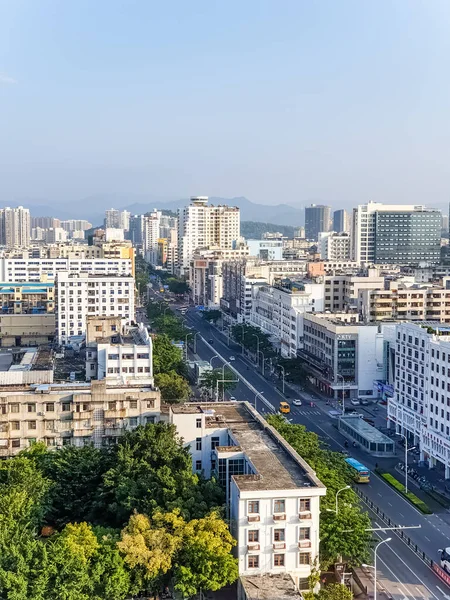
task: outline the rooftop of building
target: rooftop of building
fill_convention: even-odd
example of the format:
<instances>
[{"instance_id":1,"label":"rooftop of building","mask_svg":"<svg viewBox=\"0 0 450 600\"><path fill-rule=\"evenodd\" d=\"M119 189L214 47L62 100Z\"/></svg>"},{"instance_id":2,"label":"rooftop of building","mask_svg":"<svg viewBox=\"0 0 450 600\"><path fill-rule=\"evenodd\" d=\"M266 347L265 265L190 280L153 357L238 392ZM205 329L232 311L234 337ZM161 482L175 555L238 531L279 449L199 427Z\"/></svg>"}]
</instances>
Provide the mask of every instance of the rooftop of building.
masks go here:
<instances>
[{"instance_id":1,"label":"rooftop of building","mask_svg":"<svg viewBox=\"0 0 450 600\"><path fill-rule=\"evenodd\" d=\"M295 585L290 575L286 573L281 574L269 574L249 576L241 576L240 580L246 594L247 600L302 600L302 594L296 590Z\"/></svg>"},{"instance_id":2,"label":"rooftop of building","mask_svg":"<svg viewBox=\"0 0 450 600\"><path fill-rule=\"evenodd\" d=\"M53 366L52 351L46 347L34 347L24 349L23 352L0 352L0 372L17 371L45 371L52 370Z\"/></svg>"},{"instance_id":3,"label":"rooftop of building","mask_svg":"<svg viewBox=\"0 0 450 600\"><path fill-rule=\"evenodd\" d=\"M246 402L232 402L228 403L187 403L183 405L174 405L171 410L175 414L206 414L206 426L212 428L227 428L236 445L242 450L256 471L257 475L237 475L233 478L241 491L249 491L283 489L294 489L308 487L325 488L312 469L284 439Z\"/></svg>"},{"instance_id":4,"label":"rooftop of building","mask_svg":"<svg viewBox=\"0 0 450 600\"><path fill-rule=\"evenodd\" d=\"M345 415L340 418L355 431L367 440L367 441L377 443L392 444L392 440L377 429L368 423L362 418L358 415Z\"/></svg>"}]
</instances>

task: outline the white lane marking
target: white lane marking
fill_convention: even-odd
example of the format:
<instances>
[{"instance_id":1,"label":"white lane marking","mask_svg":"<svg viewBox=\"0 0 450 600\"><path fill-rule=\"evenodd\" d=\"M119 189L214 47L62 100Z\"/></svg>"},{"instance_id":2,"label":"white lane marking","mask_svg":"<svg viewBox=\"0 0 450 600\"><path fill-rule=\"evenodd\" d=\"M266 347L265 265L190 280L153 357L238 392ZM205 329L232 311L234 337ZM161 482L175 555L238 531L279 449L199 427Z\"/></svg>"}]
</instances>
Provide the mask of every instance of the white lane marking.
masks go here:
<instances>
[{"instance_id":1,"label":"white lane marking","mask_svg":"<svg viewBox=\"0 0 450 600\"><path fill-rule=\"evenodd\" d=\"M385 561L378 557L378 561L382 563L385 567L398 582L398 586L400 593L405 594L406 591L407 596L404 595L404 599L403 600L411 598L407 589L397 576L386 563ZM377 584L377 591L379 586ZM414 599L414 595L412 598ZM403 588L403 590L400 589Z\"/></svg>"},{"instance_id":2,"label":"white lane marking","mask_svg":"<svg viewBox=\"0 0 450 600\"><path fill-rule=\"evenodd\" d=\"M428 591L436 600L440 600L428 587L420 578L409 566L397 553L390 545L386 544L385 547L385 551L389 550L396 556L417 579ZM437 577L436 573L425 563L424 563L431 572ZM379 533L375 532L376 537L378 537L381 541L382 537ZM406 547L408 547L405 541L398 538L402 541ZM374 514L372 509L368 507L370 512ZM411 548L409 548L411 552L413 552ZM421 561L420 557L417 558Z\"/></svg>"},{"instance_id":3,"label":"white lane marking","mask_svg":"<svg viewBox=\"0 0 450 600\"><path fill-rule=\"evenodd\" d=\"M405 518L403 514L399 512L398 514L403 518Z\"/></svg>"},{"instance_id":4,"label":"white lane marking","mask_svg":"<svg viewBox=\"0 0 450 600\"><path fill-rule=\"evenodd\" d=\"M429 542L431 542L431 540L426 536L423 537Z\"/></svg>"},{"instance_id":5,"label":"white lane marking","mask_svg":"<svg viewBox=\"0 0 450 600\"><path fill-rule=\"evenodd\" d=\"M378 492L378 496L382 497L382 494Z\"/></svg>"},{"instance_id":6,"label":"white lane marking","mask_svg":"<svg viewBox=\"0 0 450 600\"><path fill-rule=\"evenodd\" d=\"M393 505L389 502L387 502L388 505L392 507Z\"/></svg>"},{"instance_id":7,"label":"white lane marking","mask_svg":"<svg viewBox=\"0 0 450 600\"><path fill-rule=\"evenodd\" d=\"M443 591L440 587L436 585L436 587L442 595L445 600L450 600L450 596L446 594Z\"/></svg>"}]
</instances>

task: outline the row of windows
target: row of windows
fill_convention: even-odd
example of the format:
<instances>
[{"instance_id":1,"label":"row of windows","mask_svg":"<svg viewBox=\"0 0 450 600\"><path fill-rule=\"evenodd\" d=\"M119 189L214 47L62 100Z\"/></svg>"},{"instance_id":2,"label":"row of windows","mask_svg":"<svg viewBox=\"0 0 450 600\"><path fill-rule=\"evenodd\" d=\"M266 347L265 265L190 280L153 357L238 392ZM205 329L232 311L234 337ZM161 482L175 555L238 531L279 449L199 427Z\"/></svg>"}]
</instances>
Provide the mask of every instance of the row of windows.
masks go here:
<instances>
[{"instance_id":1,"label":"row of windows","mask_svg":"<svg viewBox=\"0 0 450 600\"><path fill-rule=\"evenodd\" d=\"M260 510L260 500L249 500L247 504L247 514L259 514ZM285 499L277 499L273 501L273 513L285 513L286 503ZM301 512L305 511L306 512L311 510L311 499L307 498L303 498L299 500L299 511Z\"/></svg>"},{"instance_id":2,"label":"row of windows","mask_svg":"<svg viewBox=\"0 0 450 600\"><path fill-rule=\"evenodd\" d=\"M131 374L136 372L139 373L150 373L150 367L146 366L147 367L137 367L137 370L133 367L122 367L120 370L120 367L108 367L108 373L111 374L116 374L121 372L124 373L129 373ZM91 365L94 369L90 369L95 371L95 366L95 365Z\"/></svg>"},{"instance_id":3,"label":"row of windows","mask_svg":"<svg viewBox=\"0 0 450 600\"><path fill-rule=\"evenodd\" d=\"M247 557L247 569L259 569L260 565L260 558L258 554L249 554ZM298 565L311 565L311 552L299 552L298 557ZM285 567L285 554L281 553L273 554L273 567ZM309 588L304 586L308 583L308 578L304 578L305 582L299 581L299 588L304 590Z\"/></svg>"}]
</instances>

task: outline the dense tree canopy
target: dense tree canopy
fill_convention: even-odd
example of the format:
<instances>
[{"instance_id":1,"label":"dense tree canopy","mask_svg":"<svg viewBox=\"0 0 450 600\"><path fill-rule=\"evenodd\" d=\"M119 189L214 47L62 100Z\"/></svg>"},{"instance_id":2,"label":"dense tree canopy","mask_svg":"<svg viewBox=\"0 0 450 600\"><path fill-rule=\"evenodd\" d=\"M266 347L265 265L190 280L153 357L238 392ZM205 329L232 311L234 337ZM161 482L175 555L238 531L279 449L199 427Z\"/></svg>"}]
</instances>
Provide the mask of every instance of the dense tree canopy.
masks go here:
<instances>
[{"instance_id":1,"label":"dense tree canopy","mask_svg":"<svg viewBox=\"0 0 450 600\"><path fill-rule=\"evenodd\" d=\"M214 309L212 310L206 310L202 312L202 316L206 321L216 323L222 317L222 313L220 310Z\"/></svg>"},{"instance_id":2,"label":"dense tree canopy","mask_svg":"<svg viewBox=\"0 0 450 600\"><path fill-rule=\"evenodd\" d=\"M182 357L182 352L180 348L172 344L168 336L164 335L158 335L154 338L153 349L153 366L155 374L162 373L168 373L175 370L178 374L183 375L185 371L185 366Z\"/></svg>"},{"instance_id":3,"label":"dense tree canopy","mask_svg":"<svg viewBox=\"0 0 450 600\"><path fill-rule=\"evenodd\" d=\"M189 383L175 371L171 371L167 373L160 373L155 375L155 383L161 391L161 399L169 403L183 402L184 400L188 399L191 391Z\"/></svg>"},{"instance_id":4,"label":"dense tree canopy","mask_svg":"<svg viewBox=\"0 0 450 600\"><path fill-rule=\"evenodd\" d=\"M214 480L207 480L192 473L192 458L176 435L175 428L158 422L128 433L111 449L65 446L58 450L49 450L43 445L37 444L17 457L0 461L0 598L7 600L121 600L145 590L158 591L163 582L177 581L181 589L216 589L236 576L236 561L229 553L233 543L227 527L217 513L223 502L223 493ZM191 565L183 564L195 551L197 558ZM224 549L220 552L213 545L218 537ZM207 533L212 522L214 535ZM211 582L204 580L204 573Z\"/></svg>"},{"instance_id":5,"label":"dense tree canopy","mask_svg":"<svg viewBox=\"0 0 450 600\"><path fill-rule=\"evenodd\" d=\"M222 371L222 368L219 368L204 372L199 386L212 397L210 398L214 398L218 392L219 400L223 395L224 391L231 391L237 386L237 377L234 372L227 368Z\"/></svg>"}]
</instances>

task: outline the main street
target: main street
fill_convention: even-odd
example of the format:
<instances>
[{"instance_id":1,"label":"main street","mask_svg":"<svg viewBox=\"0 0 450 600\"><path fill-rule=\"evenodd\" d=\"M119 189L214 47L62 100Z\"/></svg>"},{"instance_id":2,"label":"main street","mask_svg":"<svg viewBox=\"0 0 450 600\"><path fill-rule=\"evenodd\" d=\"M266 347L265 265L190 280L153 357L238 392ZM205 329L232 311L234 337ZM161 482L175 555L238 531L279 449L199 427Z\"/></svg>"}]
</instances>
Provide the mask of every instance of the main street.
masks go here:
<instances>
[{"instance_id":1,"label":"main street","mask_svg":"<svg viewBox=\"0 0 450 600\"><path fill-rule=\"evenodd\" d=\"M259 412L266 414L278 410L279 402L285 399L283 395L272 382L264 378L250 361L242 355L240 347L215 328L203 320L200 313L190 309L185 317L187 325L192 328L193 333L198 332L196 343L196 353L201 360L212 360L213 367L219 367L227 362L240 381L231 393L237 400L245 400L254 405ZM450 590L412 550L392 532L386 532L382 537L392 537L392 543L381 546L378 554L380 567L384 578L390 585L389 590L394 598L406 599L432 598L450 600ZM371 483L360 487L371 501L383 511L387 518L400 525L421 525L421 529L412 529L407 532L412 542L418 545L431 559L439 561L438 549L450 546L450 526L437 515L423 515L372 472ZM314 401L314 406L305 400L300 408L291 405L290 421L305 425L307 429L316 433L334 450L339 451L344 449L344 439L335 426L335 422L328 414L329 407L319 398ZM352 455L374 471L375 459L365 452L351 448ZM380 526L384 524L374 512L372 516L374 521Z\"/></svg>"}]
</instances>

